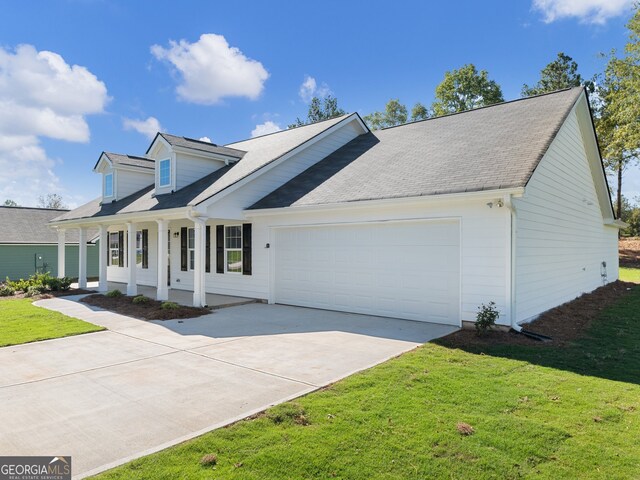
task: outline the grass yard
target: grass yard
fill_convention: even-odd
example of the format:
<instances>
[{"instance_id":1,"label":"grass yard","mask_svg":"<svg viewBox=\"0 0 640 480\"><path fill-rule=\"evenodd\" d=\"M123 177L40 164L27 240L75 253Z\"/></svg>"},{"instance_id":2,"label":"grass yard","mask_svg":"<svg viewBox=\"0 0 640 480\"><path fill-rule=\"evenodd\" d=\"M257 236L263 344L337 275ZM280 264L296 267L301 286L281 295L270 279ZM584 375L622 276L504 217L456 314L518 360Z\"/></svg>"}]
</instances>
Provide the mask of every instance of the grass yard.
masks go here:
<instances>
[{"instance_id":1,"label":"grass yard","mask_svg":"<svg viewBox=\"0 0 640 480\"><path fill-rule=\"evenodd\" d=\"M629 282L640 283L640 268L620 267L619 276L620 280Z\"/></svg>"},{"instance_id":2,"label":"grass yard","mask_svg":"<svg viewBox=\"0 0 640 480\"><path fill-rule=\"evenodd\" d=\"M152 455L134 461L100 475L99 479L288 479L292 478L395 479L452 478L488 479L533 478L627 479L640 477L640 333L640 285L605 310L592 325L587 336L562 347L534 345L484 345L462 350L447 345L447 339L432 343L310 395L276 407L259 416L210 433ZM217 457L205 466L199 463L209 453Z\"/></svg>"},{"instance_id":3,"label":"grass yard","mask_svg":"<svg viewBox=\"0 0 640 480\"><path fill-rule=\"evenodd\" d=\"M0 303L0 347L62 337L103 330L103 328L62 314L32 305L32 299L22 298L18 299L3 299Z\"/></svg>"}]
</instances>

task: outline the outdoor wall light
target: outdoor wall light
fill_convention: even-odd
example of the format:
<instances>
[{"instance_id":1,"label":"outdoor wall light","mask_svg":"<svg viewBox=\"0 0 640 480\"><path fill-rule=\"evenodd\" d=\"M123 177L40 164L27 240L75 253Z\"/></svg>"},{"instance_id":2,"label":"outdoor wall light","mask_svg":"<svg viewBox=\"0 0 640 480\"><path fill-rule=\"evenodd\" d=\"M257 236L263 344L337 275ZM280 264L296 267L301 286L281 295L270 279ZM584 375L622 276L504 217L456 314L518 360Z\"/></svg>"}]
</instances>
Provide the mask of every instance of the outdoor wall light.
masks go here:
<instances>
[{"instance_id":1,"label":"outdoor wall light","mask_svg":"<svg viewBox=\"0 0 640 480\"><path fill-rule=\"evenodd\" d=\"M179 232L177 231L173 233L174 238L178 238L179 236Z\"/></svg>"}]
</instances>

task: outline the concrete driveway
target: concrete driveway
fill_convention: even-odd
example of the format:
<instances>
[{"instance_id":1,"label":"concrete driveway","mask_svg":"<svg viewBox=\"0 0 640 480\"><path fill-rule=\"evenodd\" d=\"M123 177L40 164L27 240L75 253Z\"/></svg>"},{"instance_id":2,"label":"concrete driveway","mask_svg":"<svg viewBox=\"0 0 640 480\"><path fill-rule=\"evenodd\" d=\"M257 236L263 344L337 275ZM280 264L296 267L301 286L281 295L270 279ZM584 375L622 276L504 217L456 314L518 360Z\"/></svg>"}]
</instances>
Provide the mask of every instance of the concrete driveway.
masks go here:
<instances>
[{"instance_id":1,"label":"concrete driveway","mask_svg":"<svg viewBox=\"0 0 640 480\"><path fill-rule=\"evenodd\" d=\"M197 319L149 322L91 308L68 297L38 301L38 305L107 327L108 331L11 347L0 348L0 451L2 455L72 455L74 477L84 477L166 447L260 411L272 405L304 394L411 349L427 341L452 332L455 328L448 326L276 305L252 304L223 309Z\"/></svg>"}]
</instances>

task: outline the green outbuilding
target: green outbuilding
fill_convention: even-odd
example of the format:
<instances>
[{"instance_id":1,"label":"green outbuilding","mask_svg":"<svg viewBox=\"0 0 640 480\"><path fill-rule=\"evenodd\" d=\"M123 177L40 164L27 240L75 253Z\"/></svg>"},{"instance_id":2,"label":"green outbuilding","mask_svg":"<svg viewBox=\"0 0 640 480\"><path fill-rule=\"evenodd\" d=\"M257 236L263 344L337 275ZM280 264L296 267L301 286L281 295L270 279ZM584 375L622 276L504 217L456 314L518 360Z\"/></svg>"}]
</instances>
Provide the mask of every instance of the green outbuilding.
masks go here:
<instances>
[{"instance_id":1,"label":"green outbuilding","mask_svg":"<svg viewBox=\"0 0 640 480\"><path fill-rule=\"evenodd\" d=\"M27 278L35 273L50 272L53 276L58 276L58 237L57 232L48 226L48 222L69 210L20 207L1 207L0 209L0 282L8 277L12 280ZM66 232L65 267L65 275L77 279L79 255L78 240L79 235L77 230L69 228ZM89 231L87 246L87 277L98 277L98 254L99 248L96 236Z\"/></svg>"}]
</instances>

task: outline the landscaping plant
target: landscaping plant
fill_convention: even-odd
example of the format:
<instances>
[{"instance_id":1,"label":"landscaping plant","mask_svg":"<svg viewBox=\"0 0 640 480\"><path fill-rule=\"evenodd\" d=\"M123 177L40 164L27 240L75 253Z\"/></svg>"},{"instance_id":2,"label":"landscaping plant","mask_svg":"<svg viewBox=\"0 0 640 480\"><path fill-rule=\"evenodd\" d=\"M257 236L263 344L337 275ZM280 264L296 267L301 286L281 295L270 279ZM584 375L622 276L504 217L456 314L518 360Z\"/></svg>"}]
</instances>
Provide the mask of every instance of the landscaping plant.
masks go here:
<instances>
[{"instance_id":1,"label":"landscaping plant","mask_svg":"<svg viewBox=\"0 0 640 480\"><path fill-rule=\"evenodd\" d=\"M478 308L477 319L476 317L475 327L478 334L481 334L491 329L495 326L496 321L499 317L499 313L496 307L495 302L491 301L487 305L481 304Z\"/></svg>"}]
</instances>

